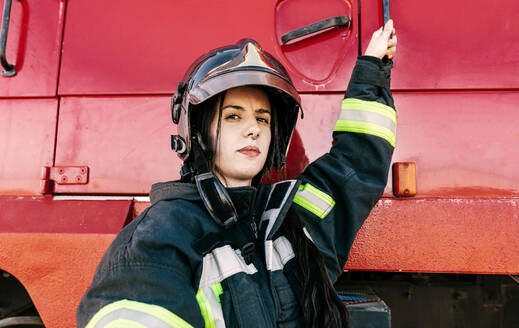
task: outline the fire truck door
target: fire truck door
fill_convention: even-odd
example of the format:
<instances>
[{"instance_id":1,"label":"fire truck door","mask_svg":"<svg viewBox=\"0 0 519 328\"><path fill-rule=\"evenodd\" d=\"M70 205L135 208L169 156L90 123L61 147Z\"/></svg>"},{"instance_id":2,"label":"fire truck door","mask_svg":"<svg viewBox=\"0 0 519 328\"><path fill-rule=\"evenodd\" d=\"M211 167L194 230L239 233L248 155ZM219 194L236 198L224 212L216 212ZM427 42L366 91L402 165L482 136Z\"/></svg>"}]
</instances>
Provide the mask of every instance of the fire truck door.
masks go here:
<instances>
[{"instance_id":1,"label":"fire truck door","mask_svg":"<svg viewBox=\"0 0 519 328\"><path fill-rule=\"evenodd\" d=\"M111 193L146 194L153 182L176 179L180 168L180 161L170 149L169 134L175 134L175 127L171 122L169 107L170 98L188 66L200 55L226 44L232 44L243 38L255 39L267 50L282 61L300 91L307 92L344 90L354 61L358 53L358 14L356 1L328 0L316 2L303 0L211 1L156 1L147 3L134 1L77 0L68 2L59 88L61 98L56 151L56 166L89 166L89 183L84 185L55 185L55 193ZM291 31L336 16L348 16L348 24L337 24L308 36L305 40L298 38L283 46L281 36ZM322 115L322 108L316 108L315 117ZM326 132L326 143L330 143L329 128ZM312 117L312 109L304 114ZM303 138L314 138L308 134Z\"/></svg>"},{"instance_id":2,"label":"fire truck door","mask_svg":"<svg viewBox=\"0 0 519 328\"><path fill-rule=\"evenodd\" d=\"M18 1L14 0L11 4L9 24L1 24L7 34L6 49L6 60L16 68L17 74L10 77L0 76L0 97L47 97L56 95L59 62L63 25L65 2L52 0L28 0ZM0 8L4 8L4 0L0 0Z\"/></svg>"},{"instance_id":3,"label":"fire truck door","mask_svg":"<svg viewBox=\"0 0 519 328\"><path fill-rule=\"evenodd\" d=\"M512 0L493 1L475 0L470 2L445 0L429 1L395 0L390 3L391 13L401 45L398 49L398 59L397 66L392 78L392 88L397 90L450 89L519 89L519 42L517 41L519 2ZM360 10L362 26L361 35L361 50L366 48L372 32L382 21L382 5L380 0L362 1Z\"/></svg>"},{"instance_id":4,"label":"fire truck door","mask_svg":"<svg viewBox=\"0 0 519 328\"><path fill-rule=\"evenodd\" d=\"M16 74L12 76L0 75L0 195L40 195L41 170L43 166L53 166L54 148L58 102L56 95L63 26L65 1L35 0L11 1L10 12L5 7L5 0L0 0L0 8L6 10L4 17L9 19L2 22L2 34L7 36L5 44L6 48L0 50L4 56L4 61L15 66ZM6 70L0 66L0 71Z\"/></svg>"},{"instance_id":5,"label":"fire truck door","mask_svg":"<svg viewBox=\"0 0 519 328\"><path fill-rule=\"evenodd\" d=\"M53 160L57 109L58 101L54 98L46 99L0 99L0 129L1 133L0 150L0 195L36 195L40 193L41 170L43 166L52 166Z\"/></svg>"},{"instance_id":6,"label":"fire truck door","mask_svg":"<svg viewBox=\"0 0 519 328\"><path fill-rule=\"evenodd\" d=\"M392 74L392 87L399 118L394 162L416 162L418 197L470 198L515 197L519 195L519 167L516 162L519 155L519 139L515 126L519 119L518 109L519 99L519 43L517 39L519 2L509 0L496 2L479 0L469 2L441 0L433 2L400 0L391 2L391 15L394 20L399 42L395 65ZM366 49L372 30L382 22L382 5L380 0L374 1L361 2L361 49ZM389 186L386 190L386 196L392 195Z\"/></svg>"}]
</instances>

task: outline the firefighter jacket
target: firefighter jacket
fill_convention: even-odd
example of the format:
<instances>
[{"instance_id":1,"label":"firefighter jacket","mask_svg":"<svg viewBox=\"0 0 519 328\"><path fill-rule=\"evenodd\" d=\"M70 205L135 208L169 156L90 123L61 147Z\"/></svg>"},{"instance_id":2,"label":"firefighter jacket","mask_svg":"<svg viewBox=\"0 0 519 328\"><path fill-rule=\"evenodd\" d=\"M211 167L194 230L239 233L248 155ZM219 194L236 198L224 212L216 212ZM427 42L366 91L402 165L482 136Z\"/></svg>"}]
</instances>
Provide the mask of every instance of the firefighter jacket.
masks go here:
<instances>
[{"instance_id":1,"label":"firefighter jacket","mask_svg":"<svg viewBox=\"0 0 519 328\"><path fill-rule=\"evenodd\" d=\"M160 183L153 185L150 195L152 205L119 233L100 262L91 285L82 299L77 314L77 326L93 328L110 327L262 327L301 327L302 284L290 242L277 232L290 206L297 212L303 222L304 232L320 251L325 261L330 278L334 282L342 271L357 232L382 194L387 182L388 171L395 142L396 115L389 87L390 66L377 58L360 56L354 69L333 134L333 145L330 151L310 164L297 179L259 187L240 187L227 189L241 219L254 216L258 231L256 250L250 264L246 263L239 249L220 244L206 254L199 254L192 245L207 234L220 232L222 228L209 215L194 184L175 182Z\"/></svg>"}]
</instances>

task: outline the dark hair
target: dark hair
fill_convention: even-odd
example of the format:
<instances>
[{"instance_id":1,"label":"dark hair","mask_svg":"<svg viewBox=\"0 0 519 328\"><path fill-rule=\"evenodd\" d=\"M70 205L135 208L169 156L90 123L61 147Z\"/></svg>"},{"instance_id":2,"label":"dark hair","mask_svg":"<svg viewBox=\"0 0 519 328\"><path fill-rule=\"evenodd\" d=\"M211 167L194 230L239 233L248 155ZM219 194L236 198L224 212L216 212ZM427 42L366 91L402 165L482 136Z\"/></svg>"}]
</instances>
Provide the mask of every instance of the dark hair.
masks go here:
<instances>
[{"instance_id":1,"label":"dark hair","mask_svg":"<svg viewBox=\"0 0 519 328\"><path fill-rule=\"evenodd\" d=\"M315 245L305 235L300 217L294 209L290 208L280 228L280 232L289 240L293 248L297 265L303 278L303 321L305 327L349 327L349 313L337 295L327 271L323 257ZM281 108L287 104L286 100L276 92L269 88L259 87L267 93L271 108L271 141L266 162L262 169L252 180L252 185L257 186L264 175L270 171L271 167L283 167L285 157L282 153L290 136L284 137L279 133L281 129L285 129L286 120L283 120ZM212 121L218 109L218 123L215 140L219 139L223 103L226 93L224 91L192 109L191 129L200 132L208 163L208 167L215 171L214 155L216 151L213 147L210 136Z\"/></svg>"}]
</instances>

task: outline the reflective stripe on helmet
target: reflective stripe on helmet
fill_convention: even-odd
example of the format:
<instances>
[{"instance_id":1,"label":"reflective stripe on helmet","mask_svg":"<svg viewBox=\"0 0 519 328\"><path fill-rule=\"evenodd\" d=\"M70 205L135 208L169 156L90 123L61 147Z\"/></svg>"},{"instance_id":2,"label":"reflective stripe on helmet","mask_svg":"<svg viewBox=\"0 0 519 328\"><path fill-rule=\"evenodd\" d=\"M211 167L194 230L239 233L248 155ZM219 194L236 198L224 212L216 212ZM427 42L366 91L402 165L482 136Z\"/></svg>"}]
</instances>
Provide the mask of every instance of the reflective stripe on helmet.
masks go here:
<instances>
[{"instance_id":1,"label":"reflective stripe on helmet","mask_svg":"<svg viewBox=\"0 0 519 328\"><path fill-rule=\"evenodd\" d=\"M112 328L127 327L138 327L177 328L190 328L194 327L178 316L164 308L160 306L127 300L121 300L116 302L106 305L93 316L86 328L97 328L108 327Z\"/></svg>"},{"instance_id":2,"label":"reflective stripe on helmet","mask_svg":"<svg viewBox=\"0 0 519 328\"><path fill-rule=\"evenodd\" d=\"M351 98L343 99L342 106L342 110L338 120L333 131L364 133L374 135L384 139L390 143L394 148L396 141L396 126L397 122L396 111L389 106L373 101L367 101Z\"/></svg>"},{"instance_id":3,"label":"reflective stripe on helmet","mask_svg":"<svg viewBox=\"0 0 519 328\"><path fill-rule=\"evenodd\" d=\"M323 220L330 211L331 211L335 204L335 202L332 197L325 193L308 183L300 186L294 198L294 202L317 216Z\"/></svg>"}]
</instances>

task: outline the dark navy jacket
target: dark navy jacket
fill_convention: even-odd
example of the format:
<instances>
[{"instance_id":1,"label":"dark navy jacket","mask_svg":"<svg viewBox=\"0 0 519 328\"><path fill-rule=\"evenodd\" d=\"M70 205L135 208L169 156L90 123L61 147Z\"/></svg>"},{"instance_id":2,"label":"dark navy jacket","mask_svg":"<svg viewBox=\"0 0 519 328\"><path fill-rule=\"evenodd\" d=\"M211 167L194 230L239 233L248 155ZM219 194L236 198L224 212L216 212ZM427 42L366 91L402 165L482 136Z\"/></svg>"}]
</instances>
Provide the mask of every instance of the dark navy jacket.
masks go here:
<instances>
[{"instance_id":1,"label":"dark navy jacket","mask_svg":"<svg viewBox=\"0 0 519 328\"><path fill-rule=\"evenodd\" d=\"M171 182L155 184L150 193L152 205L119 233L99 264L92 283L83 298L77 312L77 327L301 327L301 285L292 247L289 241L277 232L289 208L295 209L303 221L304 233L317 246L324 258L331 280L335 281L342 272L356 233L384 191L395 141L396 115L389 87L390 66L375 58L360 56L354 69L333 135L334 144L330 151L309 165L297 179L259 188L249 187L227 188L241 218L251 215L253 199L260 204L258 225L260 233L256 243L259 247L250 264L246 263L239 250L227 245L220 245L205 255L196 251L193 244L206 234L223 230L210 218L194 184Z\"/></svg>"}]
</instances>

